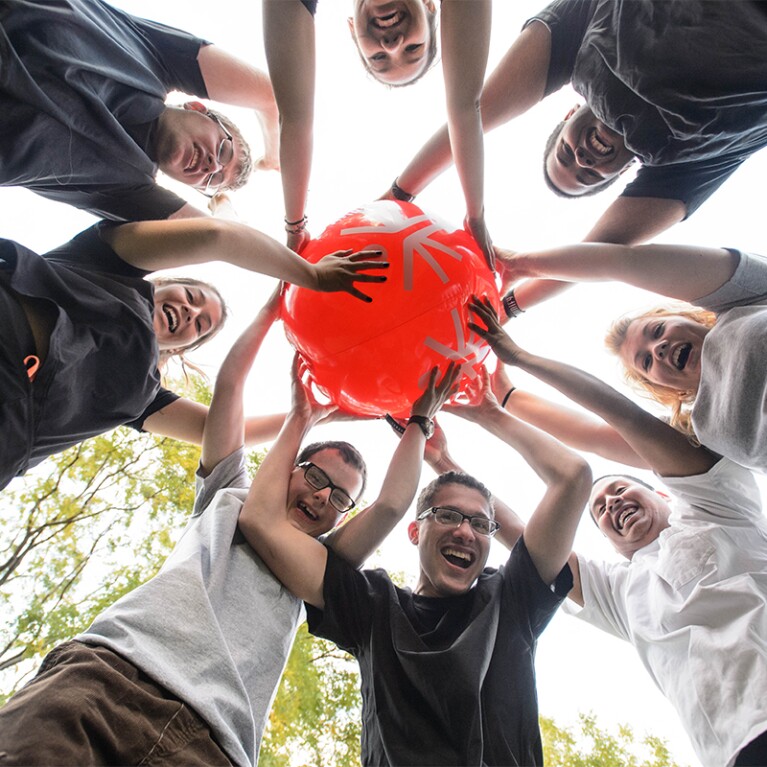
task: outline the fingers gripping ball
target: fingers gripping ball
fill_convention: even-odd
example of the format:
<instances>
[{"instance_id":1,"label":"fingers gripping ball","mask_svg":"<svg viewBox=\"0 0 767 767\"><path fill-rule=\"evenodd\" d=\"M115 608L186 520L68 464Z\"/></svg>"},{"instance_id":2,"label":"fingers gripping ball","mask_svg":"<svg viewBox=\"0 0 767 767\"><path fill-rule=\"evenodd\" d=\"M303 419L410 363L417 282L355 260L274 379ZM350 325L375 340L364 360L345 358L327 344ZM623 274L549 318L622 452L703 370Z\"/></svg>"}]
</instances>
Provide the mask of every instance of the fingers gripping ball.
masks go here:
<instances>
[{"instance_id":1,"label":"fingers gripping ball","mask_svg":"<svg viewBox=\"0 0 767 767\"><path fill-rule=\"evenodd\" d=\"M469 314L466 305L471 295L488 296L497 311L501 308L494 277L472 237L410 203L377 201L356 209L333 224L304 248L301 255L314 264L326 255L341 250L383 250L383 259L390 262L386 283L365 288L374 300L367 304L343 293L320 293L290 285L284 297L282 316L287 336L306 363L312 382L342 409L363 415L408 414L411 403L421 394L432 366L439 366L442 374L452 359L462 363L461 391L466 389L476 377L489 348L484 341L468 329Z\"/></svg>"}]
</instances>

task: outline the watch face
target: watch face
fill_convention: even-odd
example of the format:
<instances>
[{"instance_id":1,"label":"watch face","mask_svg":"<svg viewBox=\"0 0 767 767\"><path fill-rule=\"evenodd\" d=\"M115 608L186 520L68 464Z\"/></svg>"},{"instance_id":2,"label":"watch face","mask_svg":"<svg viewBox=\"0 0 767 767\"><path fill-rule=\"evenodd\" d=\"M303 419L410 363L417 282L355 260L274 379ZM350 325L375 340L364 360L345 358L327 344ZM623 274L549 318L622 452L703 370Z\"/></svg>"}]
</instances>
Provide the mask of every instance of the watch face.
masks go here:
<instances>
[{"instance_id":1,"label":"watch face","mask_svg":"<svg viewBox=\"0 0 767 767\"><path fill-rule=\"evenodd\" d=\"M432 419L425 416L412 416L409 420L409 422L413 422L418 424L427 439L431 438L433 436L435 429L434 423Z\"/></svg>"}]
</instances>

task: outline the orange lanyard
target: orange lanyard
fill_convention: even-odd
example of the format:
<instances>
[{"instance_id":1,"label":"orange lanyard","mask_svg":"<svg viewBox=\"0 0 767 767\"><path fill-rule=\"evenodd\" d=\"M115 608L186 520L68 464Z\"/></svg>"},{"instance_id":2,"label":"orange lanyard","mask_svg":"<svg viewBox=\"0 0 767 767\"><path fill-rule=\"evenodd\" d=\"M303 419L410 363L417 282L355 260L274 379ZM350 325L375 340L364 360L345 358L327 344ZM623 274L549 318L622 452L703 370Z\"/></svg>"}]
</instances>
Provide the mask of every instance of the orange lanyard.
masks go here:
<instances>
[{"instance_id":1,"label":"orange lanyard","mask_svg":"<svg viewBox=\"0 0 767 767\"><path fill-rule=\"evenodd\" d=\"M27 373L30 383L34 381L40 365L40 359L34 355L27 355L23 361L27 369Z\"/></svg>"}]
</instances>

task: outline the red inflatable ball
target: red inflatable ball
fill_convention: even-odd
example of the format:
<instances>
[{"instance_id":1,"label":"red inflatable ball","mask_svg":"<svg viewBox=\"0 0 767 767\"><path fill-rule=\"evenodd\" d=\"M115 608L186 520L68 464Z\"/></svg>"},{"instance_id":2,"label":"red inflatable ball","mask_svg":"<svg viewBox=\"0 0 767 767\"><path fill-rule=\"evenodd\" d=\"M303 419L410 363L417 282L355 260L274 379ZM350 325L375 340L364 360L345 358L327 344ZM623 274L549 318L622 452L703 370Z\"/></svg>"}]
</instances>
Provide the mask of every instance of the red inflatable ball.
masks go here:
<instances>
[{"instance_id":1,"label":"red inflatable ball","mask_svg":"<svg viewBox=\"0 0 767 767\"><path fill-rule=\"evenodd\" d=\"M385 283L362 286L374 300L367 304L345 293L322 293L292 286L286 291L281 312L287 337L307 364L312 382L335 404L347 411L362 415L409 414L411 404L420 394L434 365L444 371L451 360L462 362L461 392L466 390L477 378L478 371L488 351L487 345L466 327L470 316L466 304L471 295L488 296L498 312L500 305L495 279L474 239L466 231L452 227L448 223L410 203L377 200L353 211L331 225L301 252L313 264L326 255L341 250L380 250L390 265Z\"/></svg>"}]
</instances>

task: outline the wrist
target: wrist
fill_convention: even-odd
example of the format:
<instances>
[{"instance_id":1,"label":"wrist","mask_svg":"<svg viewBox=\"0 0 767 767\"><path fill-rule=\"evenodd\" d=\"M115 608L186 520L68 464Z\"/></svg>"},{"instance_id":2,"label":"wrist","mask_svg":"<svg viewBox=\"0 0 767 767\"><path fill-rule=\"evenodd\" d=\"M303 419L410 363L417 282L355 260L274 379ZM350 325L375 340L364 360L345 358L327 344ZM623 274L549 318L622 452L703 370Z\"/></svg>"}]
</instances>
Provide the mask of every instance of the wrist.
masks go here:
<instances>
[{"instance_id":1,"label":"wrist","mask_svg":"<svg viewBox=\"0 0 767 767\"><path fill-rule=\"evenodd\" d=\"M399 184L399 178L395 178L391 186L391 194L396 200L409 203L414 201L416 195L409 192L402 188Z\"/></svg>"},{"instance_id":2,"label":"wrist","mask_svg":"<svg viewBox=\"0 0 767 767\"><path fill-rule=\"evenodd\" d=\"M502 302L503 308L508 319L520 316L524 311L517 302L514 289L512 289L503 297Z\"/></svg>"},{"instance_id":3,"label":"wrist","mask_svg":"<svg viewBox=\"0 0 767 767\"><path fill-rule=\"evenodd\" d=\"M305 214L295 220L291 220L286 216L284 219L285 227L285 231L289 234L297 235L305 232L308 222L308 218Z\"/></svg>"},{"instance_id":4,"label":"wrist","mask_svg":"<svg viewBox=\"0 0 767 767\"><path fill-rule=\"evenodd\" d=\"M427 440L433 436L435 428L433 419L429 416L413 414L410 417L407 422L407 427L413 425L417 425L423 433Z\"/></svg>"}]
</instances>

